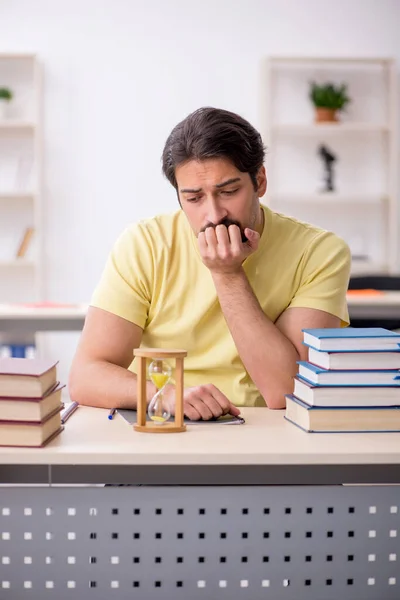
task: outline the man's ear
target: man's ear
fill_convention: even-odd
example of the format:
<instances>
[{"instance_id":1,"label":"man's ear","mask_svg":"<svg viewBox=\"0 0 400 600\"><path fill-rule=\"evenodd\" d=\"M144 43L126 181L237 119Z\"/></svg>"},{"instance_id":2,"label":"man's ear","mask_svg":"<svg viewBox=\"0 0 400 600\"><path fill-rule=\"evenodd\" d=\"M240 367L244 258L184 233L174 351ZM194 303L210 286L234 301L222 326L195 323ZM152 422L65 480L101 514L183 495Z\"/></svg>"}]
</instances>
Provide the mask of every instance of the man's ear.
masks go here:
<instances>
[{"instance_id":1,"label":"man's ear","mask_svg":"<svg viewBox=\"0 0 400 600\"><path fill-rule=\"evenodd\" d=\"M266 171L264 166L261 166L257 174L257 194L260 199L266 193L267 187L267 182Z\"/></svg>"}]
</instances>

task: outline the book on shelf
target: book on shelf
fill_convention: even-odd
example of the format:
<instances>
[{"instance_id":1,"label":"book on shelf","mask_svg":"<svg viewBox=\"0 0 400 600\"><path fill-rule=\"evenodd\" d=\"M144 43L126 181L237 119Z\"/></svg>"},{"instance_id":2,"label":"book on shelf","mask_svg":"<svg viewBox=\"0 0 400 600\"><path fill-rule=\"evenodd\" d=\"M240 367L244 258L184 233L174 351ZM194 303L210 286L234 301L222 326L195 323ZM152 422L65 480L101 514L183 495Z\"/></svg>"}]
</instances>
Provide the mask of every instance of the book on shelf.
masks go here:
<instances>
[{"instance_id":1,"label":"book on shelf","mask_svg":"<svg viewBox=\"0 0 400 600\"><path fill-rule=\"evenodd\" d=\"M377 407L343 407L339 408L333 407L324 407L310 406L306 403L292 395L286 395L286 408L285 419L307 432L331 433L348 432L346 433L373 432L400 432L400 407L383 406Z\"/></svg>"},{"instance_id":2,"label":"book on shelf","mask_svg":"<svg viewBox=\"0 0 400 600\"><path fill-rule=\"evenodd\" d=\"M367 350L398 350L400 347L400 334L383 328L359 328L348 327L344 328L303 329L303 343L308 346L316 349L329 352L340 351L349 351L354 350L358 351Z\"/></svg>"},{"instance_id":3,"label":"book on shelf","mask_svg":"<svg viewBox=\"0 0 400 600\"><path fill-rule=\"evenodd\" d=\"M57 382L54 387L47 392L43 397L36 398L20 397L0 397L0 421L30 421L42 422L59 407L62 406L61 396L62 390L65 386Z\"/></svg>"},{"instance_id":4,"label":"book on shelf","mask_svg":"<svg viewBox=\"0 0 400 600\"><path fill-rule=\"evenodd\" d=\"M0 446L11 446L40 447L47 443L62 431L61 418L61 412L63 405L61 404L40 421L29 421L25 420L13 421L9 421L0 420Z\"/></svg>"},{"instance_id":5,"label":"book on shelf","mask_svg":"<svg viewBox=\"0 0 400 600\"><path fill-rule=\"evenodd\" d=\"M377 351L358 351L344 352L325 352L309 347L308 352L308 361L313 364L319 367L330 370L378 370L382 369L391 370L400 369L400 348L396 351L387 351L383 350Z\"/></svg>"},{"instance_id":6,"label":"book on shelf","mask_svg":"<svg viewBox=\"0 0 400 600\"><path fill-rule=\"evenodd\" d=\"M361 386L373 386L400 385L400 370L394 370L330 370L324 369L306 361L298 361L299 369L299 376L313 384L318 385L329 385L350 386L354 385Z\"/></svg>"},{"instance_id":7,"label":"book on shelf","mask_svg":"<svg viewBox=\"0 0 400 600\"><path fill-rule=\"evenodd\" d=\"M40 398L44 396L57 382L57 367L58 361L42 359L14 358L2 358L0 361L0 396L5 397L17 397Z\"/></svg>"},{"instance_id":8,"label":"book on shelf","mask_svg":"<svg viewBox=\"0 0 400 600\"><path fill-rule=\"evenodd\" d=\"M32 238L34 234L34 228L32 227L28 227L25 231L22 238L18 248L17 251L16 256L17 258L21 258L25 257Z\"/></svg>"},{"instance_id":9,"label":"book on shelf","mask_svg":"<svg viewBox=\"0 0 400 600\"><path fill-rule=\"evenodd\" d=\"M27 358L32 359L36 357L36 348L34 344L15 344L4 344L0 345L0 358L12 358L10 357L19 358Z\"/></svg>"},{"instance_id":10,"label":"book on shelf","mask_svg":"<svg viewBox=\"0 0 400 600\"><path fill-rule=\"evenodd\" d=\"M400 386L374 386L370 387L366 386L316 386L308 382L297 376L294 380L294 396L311 406L332 407L346 407L350 406L354 407L381 406L400 406Z\"/></svg>"}]
</instances>

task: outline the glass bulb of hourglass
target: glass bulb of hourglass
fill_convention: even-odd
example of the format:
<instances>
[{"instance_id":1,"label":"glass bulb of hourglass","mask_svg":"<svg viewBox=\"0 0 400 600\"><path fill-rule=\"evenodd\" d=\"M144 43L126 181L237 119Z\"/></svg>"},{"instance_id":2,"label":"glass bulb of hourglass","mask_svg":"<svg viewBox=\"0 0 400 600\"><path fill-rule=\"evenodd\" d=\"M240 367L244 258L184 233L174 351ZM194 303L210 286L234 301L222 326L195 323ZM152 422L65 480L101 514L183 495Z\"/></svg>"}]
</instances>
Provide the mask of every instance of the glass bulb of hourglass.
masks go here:
<instances>
[{"instance_id":1,"label":"glass bulb of hourglass","mask_svg":"<svg viewBox=\"0 0 400 600\"><path fill-rule=\"evenodd\" d=\"M164 389L171 376L171 369L167 362L155 359L150 363L148 371L150 379L154 384L158 390L150 402L148 408L148 414L150 419L156 424L162 425L170 418L171 414L164 400Z\"/></svg>"}]
</instances>

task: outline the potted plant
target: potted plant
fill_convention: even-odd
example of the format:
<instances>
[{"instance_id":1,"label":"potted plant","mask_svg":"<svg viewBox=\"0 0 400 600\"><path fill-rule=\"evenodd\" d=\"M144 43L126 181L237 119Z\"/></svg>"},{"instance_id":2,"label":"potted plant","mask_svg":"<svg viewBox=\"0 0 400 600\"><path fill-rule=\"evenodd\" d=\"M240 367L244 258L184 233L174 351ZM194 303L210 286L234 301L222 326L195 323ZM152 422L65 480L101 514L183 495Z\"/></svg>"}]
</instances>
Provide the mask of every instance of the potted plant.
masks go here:
<instances>
[{"instance_id":1,"label":"potted plant","mask_svg":"<svg viewBox=\"0 0 400 600\"><path fill-rule=\"evenodd\" d=\"M315 82L311 82L309 96L315 107L315 122L334 122L338 121L337 113L345 108L345 106L351 101L347 94L347 84L336 85L330 82L323 84L318 84Z\"/></svg>"},{"instance_id":2,"label":"potted plant","mask_svg":"<svg viewBox=\"0 0 400 600\"><path fill-rule=\"evenodd\" d=\"M4 87L0 87L0 118L4 118L6 115L6 107L13 97L13 95L12 91L8 88Z\"/></svg>"}]
</instances>

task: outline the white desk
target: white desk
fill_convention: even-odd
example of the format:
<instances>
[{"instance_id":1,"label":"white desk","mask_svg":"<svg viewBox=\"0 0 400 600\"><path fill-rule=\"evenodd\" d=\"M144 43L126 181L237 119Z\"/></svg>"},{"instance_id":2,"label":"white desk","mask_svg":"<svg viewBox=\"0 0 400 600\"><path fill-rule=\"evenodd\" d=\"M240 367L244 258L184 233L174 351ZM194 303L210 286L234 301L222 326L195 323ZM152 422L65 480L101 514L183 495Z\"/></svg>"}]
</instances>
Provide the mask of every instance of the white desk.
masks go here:
<instances>
[{"instance_id":1,"label":"white desk","mask_svg":"<svg viewBox=\"0 0 400 600\"><path fill-rule=\"evenodd\" d=\"M307 434L285 420L283 411L273 411L261 408L244 408L242 413L246 420L246 425L189 425L187 433L177 434L154 435L135 432L119 414L112 421L108 420L106 410L80 406L67 422L64 432L42 449L0 448L0 474L6 472L15 482L17 476L13 471L12 465L23 465L33 467L46 466L45 482L48 476L47 467L52 467L52 481L75 483L83 477L78 473L84 473L92 482L119 481L124 468L116 475L115 470L121 467L128 467L122 481L128 482L138 467L143 473L147 470L146 482L150 480L149 473L161 471L164 466L177 466L187 477L200 466L218 472L232 466L243 471L241 476L247 477L246 469L258 466L264 483L283 482L277 472L296 473L300 470L317 472L322 466L325 473L324 479L329 483L358 482L400 482L400 434ZM67 479L62 480L54 475L62 465L74 465L73 470ZM342 475L336 474L339 465Z\"/></svg>"},{"instance_id":2,"label":"white desk","mask_svg":"<svg viewBox=\"0 0 400 600\"><path fill-rule=\"evenodd\" d=\"M350 317L363 319L368 318L400 319L400 291L388 291L381 295L354 295L348 294L347 298Z\"/></svg>"},{"instance_id":3,"label":"white desk","mask_svg":"<svg viewBox=\"0 0 400 600\"><path fill-rule=\"evenodd\" d=\"M43 449L0 448L0 482L10 485L0 487L0 533L0 557L7 557L0 565L0 600L41 600L56 591L58 600L91 598L205 600L338 600L399 600L400 526L400 485L336 485L343 482L400 483L400 434L307 434L284 420L282 411L244 408L245 426L191 425L186 433L158 435L136 433L118 414L109 422L106 410L80 407L67 422L64 432ZM71 486L72 483L129 482L151 484L128 487ZM40 487L12 486L23 482L47 484Z\"/></svg>"}]
</instances>

